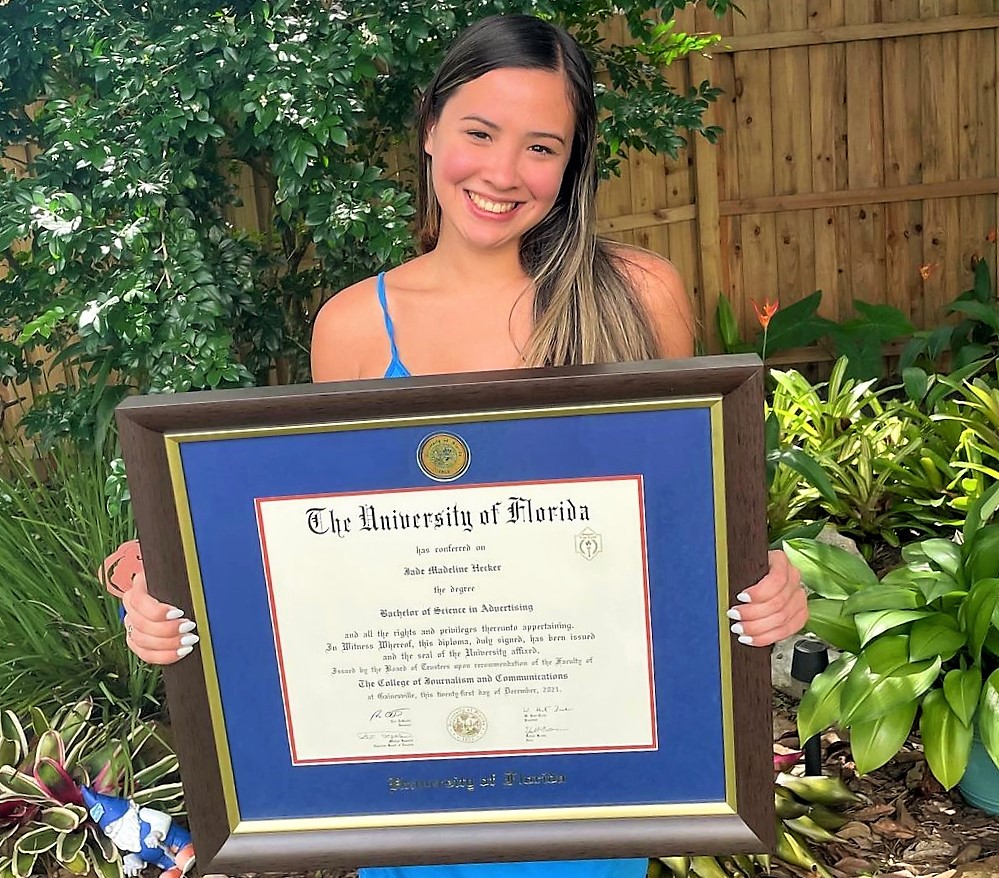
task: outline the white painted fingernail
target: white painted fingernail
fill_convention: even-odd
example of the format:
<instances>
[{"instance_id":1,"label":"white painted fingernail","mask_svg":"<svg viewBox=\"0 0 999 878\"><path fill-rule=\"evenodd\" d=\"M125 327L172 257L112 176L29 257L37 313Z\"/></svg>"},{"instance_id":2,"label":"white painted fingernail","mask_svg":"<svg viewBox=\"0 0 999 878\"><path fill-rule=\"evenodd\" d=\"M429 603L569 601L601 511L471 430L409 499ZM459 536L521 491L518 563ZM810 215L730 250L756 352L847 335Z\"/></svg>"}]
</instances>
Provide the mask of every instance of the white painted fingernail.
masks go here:
<instances>
[{"instance_id":1,"label":"white painted fingernail","mask_svg":"<svg viewBox=\"0 0 999 878\"><path fill-rule=\"evenodd\" d=\"M197 643L200 639L198 635L192 634L186 634L181 638L180 642L182 646L192 646Z\"/></svg>"},{"instance_id":2,"label":"white painted fingernail","mask_svg":"<svg viewBox=\"0 0 999 878\"><path fill-rule=\"evenodd\" d=\"M196 623L189 620L185 620L179 625L178 632L183 635L188 633L192 631L196 628Z\"/></svg>"},{"instance_id":3,"label":"white painted fingernail","mask_svg":"<svg viewBox=\"0 0 999 878\"><path fill-rule=\"evenodd\" d=\"M731 626L731 630L733 634L742 636L744 633L744 629L741 623L736 623Z\"/></svg>"},{"instance_id":4,"label":"white painted fingernail","mask_svg":"<svg viewBox=\"0 0 999 878\"><path fill-rule=\"evenodd\" d=\"M738 608L733 608L728 610L726 614L728 618L732 619L736 621L741 621L741 614Z\"/></svg>"},{"instance_id":5,"label":"white painted fingernail","mask_svg":"<svg viewBox=\"0 0 999 878\"><path fill-rule=\"evenodd\" d=\"M738 639L739 642L746 645L753 645L754 640L752 636L746 635L741 635Z\"/></svg>"},{"instance_id":6,"label":"white painted fingernail","mask_svg":"<svg viewBox=\"0 0 999 878\"><path fill-rule=\"evenodd\" d=\"M737 600L743 603L750 603L752 600L751 596L746 592L742 592L737 595Z\"/></svg>"},{"instance_id":7,"label":"white painted fingernail","mask_svg":"<svg viewBox=\"0 0 999 878\"><path fill-rule=\"evenodd\" d=\"M173 620L181 618L184 616L184 611L179 608L171 607L168 611L166 615L166 620Z\"/></svg>"},{"instance_id":8,"label":"white painted fingernail","mask_svg":"<svg viewBox=\"0 0 999 878\"><path fill-rule=\"evenodd\" d=\"M193 650L193 646L183 646L177 650L177 656L181 658L185 657L190 654Z\"/></svg>"}]
</instances>

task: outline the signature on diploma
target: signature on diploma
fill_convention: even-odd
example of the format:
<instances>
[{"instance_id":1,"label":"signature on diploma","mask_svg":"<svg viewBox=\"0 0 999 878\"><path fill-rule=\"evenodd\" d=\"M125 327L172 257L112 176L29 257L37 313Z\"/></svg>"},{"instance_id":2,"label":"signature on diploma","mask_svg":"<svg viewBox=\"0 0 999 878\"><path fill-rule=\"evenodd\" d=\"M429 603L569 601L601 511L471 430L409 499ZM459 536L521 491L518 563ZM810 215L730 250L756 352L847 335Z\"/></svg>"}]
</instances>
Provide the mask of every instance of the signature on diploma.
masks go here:
<instances>
[{"instance_id":1,"label":"signature on diploma","mask_svg":"<svg viewBox=\"0 0 999 878\"><path fill-rule=\"evenodd\" d=\"M524 732L526 741L533 741L544 740L569 730L560 725L560 721L568 720L568 714L572 712L574 708L561 705L548 705L524 707L523 712Z\"/></svg>"},{"instance_id":2,"label":"signature on diploma","mask_svg":"<svg viewBox=\"0 0 999 878\"><path fill-rule=\"evenodd\" d=\"M568 729L539 724L528 724L525 728L525 738L527 741L540 740L544 740L555 734L566 732Z\"/></svg>"},{"instance_id":3,"label":"signature on diploma","mask_svg":"<svg viewBox=\"0 0 999 878\"><path fill-rule=\"evenodd\" d=\"M413 746L413 737L411 733L403 731L387 730L377 730L373 731L365 731L357 733L358 739L376 749L393 748L404 748Z\"/></svg>"},{"instance_id":4,"label":"signature on diploma","mask_svg":"<svg viewBox=\"0 0 999 878\"><path fill-rule=\"evenodd\" d=\"M369 724L376 722L380 724L387 724L395 726L399 728L408 728L411 726L410 707L402 707L400 708L385 710L376 710L369 716Z\"/></svg>"}]
</instances>

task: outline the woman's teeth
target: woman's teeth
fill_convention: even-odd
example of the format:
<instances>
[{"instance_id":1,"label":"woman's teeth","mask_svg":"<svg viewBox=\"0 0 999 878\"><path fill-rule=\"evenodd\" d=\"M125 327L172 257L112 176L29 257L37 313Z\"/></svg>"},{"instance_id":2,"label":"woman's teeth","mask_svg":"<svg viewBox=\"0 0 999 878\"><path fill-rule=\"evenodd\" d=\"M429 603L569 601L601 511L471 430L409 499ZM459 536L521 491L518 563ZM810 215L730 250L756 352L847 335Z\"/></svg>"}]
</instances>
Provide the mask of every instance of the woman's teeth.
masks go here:
<instances>
[{"instance_id":1,"label":"woman's teeth","mask_svg":"<svg viewBox=\"0 0 999 878\"><path fill-rule=\"evenodd\" d=\"M469 198L477 207L488 212L498 214L509 212L517 206L517 202L495 202L484 198L474 193L469 192Z\"/></svg>"}]
</instances>

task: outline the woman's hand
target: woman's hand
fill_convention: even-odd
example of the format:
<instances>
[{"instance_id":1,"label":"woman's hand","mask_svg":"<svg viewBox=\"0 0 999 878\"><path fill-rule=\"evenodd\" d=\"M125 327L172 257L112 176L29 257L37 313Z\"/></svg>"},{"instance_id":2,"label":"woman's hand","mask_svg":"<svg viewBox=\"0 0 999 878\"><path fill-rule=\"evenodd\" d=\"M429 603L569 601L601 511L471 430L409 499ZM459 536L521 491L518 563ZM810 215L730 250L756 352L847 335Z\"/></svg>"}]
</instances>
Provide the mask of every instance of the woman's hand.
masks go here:
<instances>
[{"instance_id":1,"label":"woman's hand","mask_svg":"<svg viewBox=\"0 0 999 878\"><path fill-rule=\"evenodd\" d=\"M754 646L768 646L797 632L803 627L808 617L806 594L802 586L799 572L791 564L783 551L769 551L770 570L760 581L737 596L740 604L730 609L727 614L732 621L731 632L738 636L739 642Z\"/></svg>"},{"instance_id":2,"label":"woman's hand","mask_svg":"<svg viewBox=\"0 0 999 878\"><path fill-rule=\"evenodd\" d=\"M199 639L194 633L195 623L185 618L182 610L161 602L149 595L146 584L139 543L133 540L123 544L104 561L98 575L110 593L122 600L125 612L126 643L135 655L149 663L163 665L174 663L189 654Z\"/></svg>"}]
</instances>

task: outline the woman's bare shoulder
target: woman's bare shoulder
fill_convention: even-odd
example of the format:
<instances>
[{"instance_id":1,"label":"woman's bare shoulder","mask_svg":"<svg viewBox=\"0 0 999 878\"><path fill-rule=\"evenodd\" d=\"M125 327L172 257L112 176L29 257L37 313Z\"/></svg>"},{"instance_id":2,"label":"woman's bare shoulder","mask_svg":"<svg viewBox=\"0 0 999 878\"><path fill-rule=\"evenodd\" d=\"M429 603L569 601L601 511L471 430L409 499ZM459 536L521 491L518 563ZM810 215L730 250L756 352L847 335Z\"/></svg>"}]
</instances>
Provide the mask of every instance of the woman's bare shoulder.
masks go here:
<instances>
[{"instance_id":1,"label":"woman's bare shoulder","mask_svg":"<svg viewBox=\"0 0 999 878\"><path fill-rule=\"evenodd\" d=\"M311 347L312 378L314 382L343 380L370 377L374 364L384 358L388 343L385 334L385 327L377 297L377 277L369 277L338 292L323 304L314 320Z\"/></svg>"},{"instance_id":2,"label":"woman's bare shoulder","mask_svg":"<svg viewBox=\"0 0 999 878\"><path fill-rule=\"evenodd\" d=\"M616 260L617 266L632 287L651 320L665 358L692 357L694 350L695 324L690 300L682 277L676 267L667 258L648 250L623 244L608 242L610 255Z\"/></svg>"}]
</instances>

